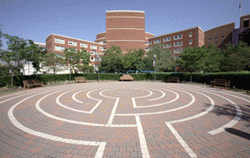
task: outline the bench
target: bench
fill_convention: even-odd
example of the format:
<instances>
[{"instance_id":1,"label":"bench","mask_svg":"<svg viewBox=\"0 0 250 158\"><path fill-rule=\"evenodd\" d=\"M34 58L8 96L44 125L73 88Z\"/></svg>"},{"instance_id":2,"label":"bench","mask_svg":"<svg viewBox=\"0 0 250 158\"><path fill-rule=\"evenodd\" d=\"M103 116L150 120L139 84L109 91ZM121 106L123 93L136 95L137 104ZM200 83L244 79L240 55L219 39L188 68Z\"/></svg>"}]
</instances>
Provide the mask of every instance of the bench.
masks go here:
<instances>
[{"instance_id":1,"label":"bench","mask_svg":"<svg viewBox=\"0 0 250 158\"><path fill-rule=\"evenodd\" d=\"M76 83L81 82L86 83L86 81L85 77L75 77L75 81Z\"/></svg>"},{"instance_id":2,"label":"bench","mask_svg":"<svg viewBox=\"0 0 250 158\"><path fill-rule=\"evenodd\" d=\"M28 90L30 86L34 86L38 85L39 86L43 86L43 82L42 82L38 80L31 79L27 80L24 80L23 82L24 90L27 86Z\"/></svg>"},{"instance_id":3,"label":"bench","mask_svg":"<svg viewBox=\"0 0 250 158\"><path fill-rule=\"evenodd\" d=\"M173 82L180 83L180 81L179 77L171 76L170 75L167 79L167 82Z\"/></svg>"},{"instance_id":4,"label":"bench","mask_svg":"<svg viewBox=\"0 0 250 158\"><path fill-rule=\"evenodd\" d=\"M215 88L215 85L222 85L226 87L224 88L230 88L230 80L226 79L216 79L213 81L211 81L211 87L213 84Z\"/></svg>"}]
</instances>

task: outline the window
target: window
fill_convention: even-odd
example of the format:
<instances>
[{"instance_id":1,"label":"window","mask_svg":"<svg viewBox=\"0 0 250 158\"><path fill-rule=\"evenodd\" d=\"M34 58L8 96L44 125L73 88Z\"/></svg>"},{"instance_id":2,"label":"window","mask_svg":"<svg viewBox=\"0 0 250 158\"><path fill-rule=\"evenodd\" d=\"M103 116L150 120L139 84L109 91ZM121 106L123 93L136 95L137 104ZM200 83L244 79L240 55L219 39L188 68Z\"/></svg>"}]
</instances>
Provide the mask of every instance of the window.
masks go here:
<instances>
[{"instance_id":1,"label":"window","mask_svg":"<svg viewBox=\"0 0 250 158\"><path fill-rule=\"evenodd\" d=\"M91 54L94 55L97 53L95 51L91 51Z\"/></svg>"},{"instance_id":2,"label":"window","mask_svg":"<svg viewBox=\"0 0 250 158\"><path fill-rule=\"evenodd\" d=\"M93 49L97 50L97 46L93 45L91 45L90 48Z\"/></svg>"},{"instance_id":3,"label":"window","mask_svg":"<svg viewBox=\"0 0 250 158\"><path fill-rule=\"evenodd\" d=\"M103 41L103 44L106 44L106 41Z\"/></svg>"},{"instance_id":4,"label":"window","mask_svg":"<svg viewBox=\"0 0 250 158\"><path fill-rule=\"evenodd\" d=\"M167 44L163 45L163 48L170 48L171 46L170 42L169 44Z\"/></svg>"},{"instance_id":5,"label":"window","mask_svg":"<svg viewBox=\"0 0 250 158\"><path fill-rule=\"evenodd\" d=\"M70 45L77 46L77 42L72 41L68 41L69 46Z\"/></svg>"},{"instance_id":6,"label":"window","mask_svg":"<svg viewBox=\"0 0 250 158\"><path fill-rule=\"evenodd\" d=\"M222 40L224 37L225 36L221 36Z\"/></svg>"},{"instance_id":7,"label":"window","mask_svg":"<svg viewBox=\"0 0 250 158\"><path fill-rule=\"evenodd\" d=\"M159 39L156 40L154 40L154 44L159 43L162 41Z\"/></svg>"},{"instance_id":8,"label":"window","mask_svg":"<svg viewBox=\"0 0 250 158\"><path fill-rule=\"evenodd\" d=\"M182 41L178 42L175 42L174 44L175 48L177 46L182 46Z\"/></svg>"},{"instance_id":9,"label":"window","mask_svg":"<svg viewBox=\"0 0 250 158\"><path fill-rule=\"evenodd\" d=\"M211 39L212 38L208 38L209 42Z\"/></svg>"},{"instance_id":10,"label":"window","mask_svg":"<svg viewBox=\"0 0 250 158\"><path fill-rule=\"evenodd\" d=\"M149 45L153 44L152 43L152 41L149 41Z\"/></svg>"},{"instance_id":11,"label":"window","mask_svg":"<svg viewBox=\"0 0 250 158\"><path fill-rule=\"evenodd\" d=\"M91 61L94 61L94 59L95 58L91 57Z\"/></svg>"},{"instance_id":12,"label":"window","mask_svg":"<svg viewBox=\"0 0 250 158\"><path fill-rule=\"evenodd\" d=\"M63 51L65 48L64 47L56 46L55 45L55 50L58 51Z\"/></svg>"},{"instance_id":13,"label":"window","mask_svg":"<svg viewBox=\"0 0 250 158\"><path fill-rule=\"evenodd\" d=\"M147 51L150 49L147 47L144 49Z\"/></svg>"},{"instance_id":14,"label":"window","mask_svg":"<svg viewBox=\"0 0 250 158\"><path fill-rule=\"evenodd\" d=\"M163 40L164 42L171 41L171 37L165 37L167 38L163 38Z\"/></svg>"},{"instance_id":15,"label":"window","mask_svg":"<svg viewBox=\"0 0 250 158\"><path fill-rule=\"evenodd\" d=\"M103 50L103 47L99 47L99 50Z\"/></svg>"},{"instance_id":16,"label":"window","mask_svg":"<svg viewBox=\"0 0 250 158\"><path fill-rule=\"evenodd\" d=\"M189 45L193 44L192 43L192 40L189 40Z\"/></svg>"},{"instance_id":17,"label":"window","mask_svg":"<svg viewBox=\"0 0 250 158\"><path fill-rule=\"evenodd\" d=\"M103 50L106 50L106 47L103 47Z\"/></svg>"},{"instance_id":18,"label":"window","mask_svg":"<svg viewBox=\"0 0 250 158\"><path fill-rule=\"evenodd\" d=\"M244 28L248 28L249 26L249 20L245 20L244 23Z\"/></svg>"},{"instance_id":19,"label":"window","mask_svg":"<svg viewBox=\"0 0 250 158\"><path fill-rule=\"evenodd\" d=\"M180 53L184 50L181 48L177 49L174 49L174 53Z\"/></svg>"},{"instance_id":20,"label":"window","mask_svg":"<svg viewBox=\"0 0 250 158\"><path fill-rule=\"evenodd\" d=\"M217 42L213 43L216 44L217 44Z\"/></svg>"},{"instance_id":21,"label":"window","mask_svg":"<svg viewBox=\"0 0 250 158\"><path fill-rule=\"evenodd\" d=\"M80 43L80 47L88 48L88 44Z\"/></svg>"},{"instance_id":22,"label":"window","mask_svg":"<svg viewBox=\"0 0 250 158\"><path fill-rule=\"evenodd\" d=\"M148 41L146 41L145 44L148 44Z\"/></svg>"},{"instance_id":23,"label":"window","mask_svg":"<svg viewBox=\"0 0 250 158\"><path fill-rule=\"evenodd\" d=\"M189 37L192 37L192 32L189 32Z\"/></svg>"},{"instance_id":24,"label":"window","mask_svg":"<svg viewBox=\"0 0 250 158\"><path fill-rule=\"evenodd\" d=\"M217 39L217 36L215 36L215 39Z\"/></svg>"},{"instance_id":25,"label":"window","mask_svg":"<svg viewBox=\"0 0 250 158\"><path fill-rule=\"evenodd\" d=\"M174 40L181 39L182 38L182 34L174 36Z\"/></svg>"},{"instance_id":26,"label":"window","mask_svg":"<svg viewBox=\"0 0 250 158\"><path fill-rule=\"evenodd\" d=\"M65 40L57 39L55 39L55 42L58 43L65 44Z\"/></svg>"}]
</instances>

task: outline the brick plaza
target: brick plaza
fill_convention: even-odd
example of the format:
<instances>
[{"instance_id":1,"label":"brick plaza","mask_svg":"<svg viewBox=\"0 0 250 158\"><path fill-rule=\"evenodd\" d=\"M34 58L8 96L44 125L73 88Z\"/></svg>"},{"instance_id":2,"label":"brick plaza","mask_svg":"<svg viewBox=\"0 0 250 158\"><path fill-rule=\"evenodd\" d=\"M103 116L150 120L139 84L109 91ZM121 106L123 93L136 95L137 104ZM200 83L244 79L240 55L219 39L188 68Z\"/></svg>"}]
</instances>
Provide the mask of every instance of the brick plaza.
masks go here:
<instances>
[{"instance_id":1,"label":"brick plaza","mask_svg":"<svg viewBox=\"0 0 250 158\"><path fill-rule=\"evenodd\" d=\"M49 87L36 88L10 94L0 95L0 102L1 110L0 121L0 157L74 157L170 157L250 157L250 96L237 92L221 89L197 85L151 82L102 82L98 83L86 83Z\"/></svg>"}]
</instances>

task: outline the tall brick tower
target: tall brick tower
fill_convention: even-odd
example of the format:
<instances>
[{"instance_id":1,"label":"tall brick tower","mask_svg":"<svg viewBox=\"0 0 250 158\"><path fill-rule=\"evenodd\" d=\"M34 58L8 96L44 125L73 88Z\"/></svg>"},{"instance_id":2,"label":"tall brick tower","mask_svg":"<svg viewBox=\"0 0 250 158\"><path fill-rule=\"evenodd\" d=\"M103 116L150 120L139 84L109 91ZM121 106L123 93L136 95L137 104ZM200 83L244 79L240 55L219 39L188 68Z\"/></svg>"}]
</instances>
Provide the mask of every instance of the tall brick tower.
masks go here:
<instances>
[{"instance_id":1,"label":"tall brick tower","mask_svg":"<svg viewBox=\"0 0 250 158\"><path fill-rule=\"evenodd\" d=\"M107 49L111 47L112 45L119 46L120 46L123 52L126 52L131 49L145 49L145 12L143 11L118 10L112 10L114 11L106 11L106 47Z\"/></svg>"}]
</instances>

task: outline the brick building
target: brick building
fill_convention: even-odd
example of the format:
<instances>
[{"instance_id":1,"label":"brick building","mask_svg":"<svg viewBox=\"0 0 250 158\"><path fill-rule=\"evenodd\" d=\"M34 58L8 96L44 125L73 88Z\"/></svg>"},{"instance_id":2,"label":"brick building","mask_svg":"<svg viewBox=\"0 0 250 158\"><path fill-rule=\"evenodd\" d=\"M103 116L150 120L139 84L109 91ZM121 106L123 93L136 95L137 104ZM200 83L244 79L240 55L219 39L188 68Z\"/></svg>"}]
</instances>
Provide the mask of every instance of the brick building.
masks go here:
<instances>
[{"instance_id":1,"label":"brick building","mask_svg":"<svg viewBox=\"0 0 250 158\"><path fill-rule=\"evenodd\" d=\"M95 67L101 62L97 62L96 55L102 56L104 51L109 48L113 45L120 46L124 54L131 49L143 49L147 52L151 49L149 48L155 46L158 44L162 44L163 49L169 49L176 59L185 47L200 47L204 45L207 47L209 43L213 43L220 48L224 49L227 43L237 44L241 40L249 44L250 38L250 15L245 15L240 17L240 28L235 29L235 23L231 23L216 27L211 29L204 32L199 26L175 32L157 36L151 33L145 31L145 11L118 10L114 10L110 11L106 11L106 32L98 33L94 42L61 35L54 34L50 34L46 39L46 44L42 43L36 43L45 48L50 52L54 52L62 55L64 48L72 48L79 49L83 48L88 51L91 55L90 59L93 66Z\"/></svg>"},{"instance_id":2,"label":"brick building","mask_svg":"<svg viewBox=\"0 0 250 158\"><path fill-rule=\"evenodd\" d=\"M184 48L189 47L200 47L204 45L204 33L202 29L198 26L198 27L188 29L180 31L162 35L154 37L148 38L150 47L152 47L161 44L163 49L169 49L176 59L183 50Z\"/></svg>"}]
</instances>

